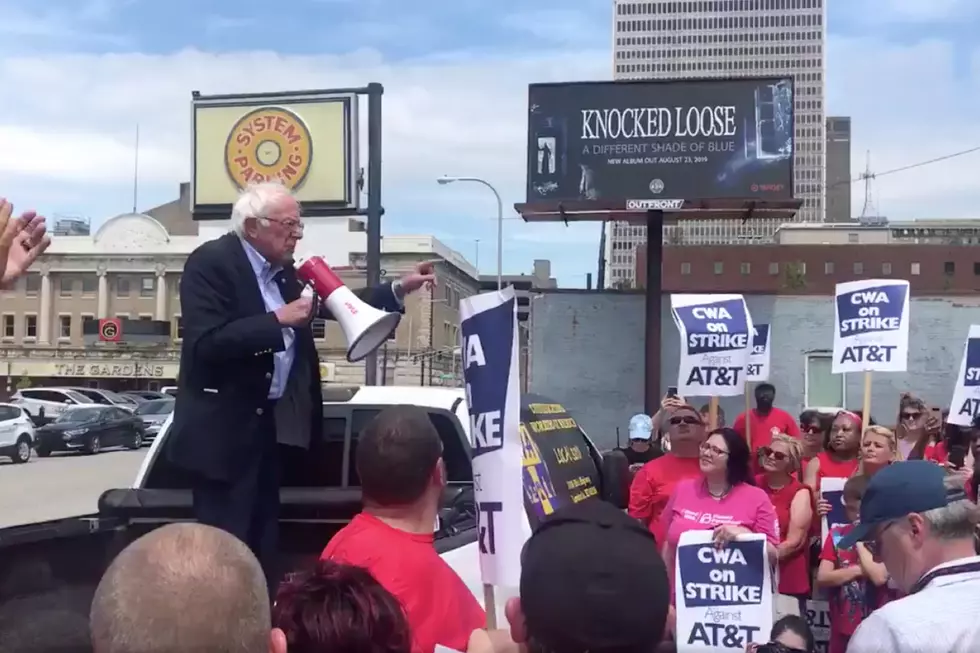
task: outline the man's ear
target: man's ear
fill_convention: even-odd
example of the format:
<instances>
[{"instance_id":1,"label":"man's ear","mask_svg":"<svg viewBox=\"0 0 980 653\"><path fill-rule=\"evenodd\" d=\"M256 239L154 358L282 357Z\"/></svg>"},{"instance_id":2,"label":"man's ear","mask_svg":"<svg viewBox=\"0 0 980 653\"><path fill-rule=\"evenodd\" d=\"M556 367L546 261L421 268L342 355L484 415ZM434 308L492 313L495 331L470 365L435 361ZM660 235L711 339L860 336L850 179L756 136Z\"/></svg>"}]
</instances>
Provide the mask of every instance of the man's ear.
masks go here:
<instances>
[{"instance_id":1,"label":"man's ear","mask_svg":"<svg viewBox=\"0 0 980 653\"><path fill-rule=\"evenodd\" d=\"M447 485L447 472L444 460L440 458L434 468L430 480L433 485L440 488Z\"/></svg>"},{"instance_id":2,"label":"man's ear","mask_svg":"<svg viewBox=\"0 0 980 653\"><path fill-rule=\"evenodd\" d=\"M270 635L269 653L288 653L287 639L284 632L278 628L272 628Z\"/></svg>"},{"instance_id":3,"label":"man's ear","mask_svg":"<svg viewBox=\"0 0 980 653\"><path fill-rule=\"evenodd\" d=\"M527 644L527 637L526 622L522 608L520 599L516 596L508 600L505 605L505 615L510 625L510 629L511 639L518 644Z\"/></svg>"}]
</instances>

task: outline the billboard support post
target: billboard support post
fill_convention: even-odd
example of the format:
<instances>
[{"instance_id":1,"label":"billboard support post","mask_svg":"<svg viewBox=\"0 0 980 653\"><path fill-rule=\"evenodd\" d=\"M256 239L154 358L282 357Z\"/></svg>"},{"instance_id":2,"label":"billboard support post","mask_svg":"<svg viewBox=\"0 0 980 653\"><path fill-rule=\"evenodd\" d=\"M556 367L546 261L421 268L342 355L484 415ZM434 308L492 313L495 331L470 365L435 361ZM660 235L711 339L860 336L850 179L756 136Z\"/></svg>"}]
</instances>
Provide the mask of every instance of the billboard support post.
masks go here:
<instances>
[{"instance_id":1,"label":"billboard support post","mask_svg":"<svg viewBox=\"0 0 980 653\"><path fill-rule=\"evenodd\" d=\"M652 210L646 213L647 239L646 277L645 312L646 331L645 346L644 394L644 409L647 415L653 416L660 410L661 396L660 383L662 360L660 344L662 340L662 292L649 292L649 289L660 289L662 285L663 236L664 218L664 211Z\"/></svg>"},{"instance_id":2,"label":"billboard support post","mask_svg":"<svg viewBox=\"0 0 980 653\"><path fill-rule=\"evenodd\" d=\"M367 86L368 104L368 117L367 136L368 142L367 217L366 287L372 288L380 284L381 256L381 222L384 211L381 203L382 123L382 106L383 86L378 83L372 83ZM368 355L365 360L365 384L370 386L377 385L378 370L377 361L377 351Z\"/></svg>"}]
</instances>

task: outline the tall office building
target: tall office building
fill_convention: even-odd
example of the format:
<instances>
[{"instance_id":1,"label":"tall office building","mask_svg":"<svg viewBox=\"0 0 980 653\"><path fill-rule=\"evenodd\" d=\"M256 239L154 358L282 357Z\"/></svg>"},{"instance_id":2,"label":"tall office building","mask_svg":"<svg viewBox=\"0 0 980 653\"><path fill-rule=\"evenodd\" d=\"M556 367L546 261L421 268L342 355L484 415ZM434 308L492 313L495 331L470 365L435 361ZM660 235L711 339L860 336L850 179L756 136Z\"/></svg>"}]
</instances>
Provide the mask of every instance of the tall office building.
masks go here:
<instances>
[{"instance_id":1,"label":"tall office building","mask_svg":"<svg viewBox=\"0 0 980 653\"><path fill-rule=\"evenodd\" d=\"M791 76L795 82L795 133L794 196L804 201L796 220L820 223L824 218L825 126L824 114L825 80L824 70L825 0L614 0L614 67L616 79L681 79ZM742 226L741 221L693 221L665 230L664 243L680 245L753 243L770 242L780 220L756 220ZM635 247L646 240L645 227L608 222L606 237L607 285L635 285Z\"/></svg>"},{"instance_id":2,"label":"tall office building","mask_svg":"<svg viewBox=\"0 0 980 653\"><path fill-rule=\"evenodd\" d=\"M849 222L853 220L851 197L852 188L851 183L851 119L847 117L827 117L826 122L826 221L832 223Z\"/></svg>"}]
</instances>

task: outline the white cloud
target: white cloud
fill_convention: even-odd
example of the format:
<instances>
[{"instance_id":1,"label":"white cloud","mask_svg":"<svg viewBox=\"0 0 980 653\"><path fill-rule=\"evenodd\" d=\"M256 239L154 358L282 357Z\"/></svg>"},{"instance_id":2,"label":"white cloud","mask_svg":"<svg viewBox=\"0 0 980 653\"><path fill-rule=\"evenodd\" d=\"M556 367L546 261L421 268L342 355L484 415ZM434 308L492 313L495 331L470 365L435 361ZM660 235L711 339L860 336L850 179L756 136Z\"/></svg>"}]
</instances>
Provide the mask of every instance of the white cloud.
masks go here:
<instances>
[{"instance_id":1,"label":"white cloud","mask_svg":"<svg viewBox=\"0 0 980 653\"><path fill-rule=\"evenodd\" d=\"M493 197L476 186L438 187L433 180L442 174L479 176L491 180L501 192L505 206L507 239L524 252L539 244L544 256L555 258L559 274L593 269L599 227L527 226L514 218L512 206L524 193L527 83L537 81L608 78L611 66L610 51L571 49L542 54L491 57L472 54L438 53L424 60L390 62L367 49L342 56L290 56L262 50L213 54L190 50L164 55L129 54L8 56L0 60L0 86L18 100L0 111L0 188L18 183L56 186L63 197L93 196L131 183L135 124L141 125L141 186L169 194L188 175L190 91L212 93L362 86L374 80L384 84L384 159L385 207L391 223L400 224L403 216L432 216L432 232L457 235L456 248L480 237L484 261L491 258L486 249L495 238ZM927 42L902 47L865 38L830 40L827 112L853 116L853 172L863 169L864 152L870 148L874 170L886 170L980 144L980 126L972 112L980 99L977 77L956 77L955 52L948 42ZM974 172L980 157L964 158L878 179L874 186L883 211L893 217L968 217L980 199ZM855 211L860 210L861 187L855 186Z\"/></svg>"}]
</instances>

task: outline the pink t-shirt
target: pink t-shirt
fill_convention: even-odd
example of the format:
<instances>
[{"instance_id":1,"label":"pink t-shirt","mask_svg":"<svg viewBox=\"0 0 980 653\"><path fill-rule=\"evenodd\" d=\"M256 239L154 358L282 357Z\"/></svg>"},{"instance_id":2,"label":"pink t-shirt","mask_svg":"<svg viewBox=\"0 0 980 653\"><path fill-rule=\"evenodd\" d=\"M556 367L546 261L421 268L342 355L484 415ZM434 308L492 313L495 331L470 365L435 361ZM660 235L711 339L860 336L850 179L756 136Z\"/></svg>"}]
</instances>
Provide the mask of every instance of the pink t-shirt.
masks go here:
<instances>
[{"instance_id":1,"label":"pink t-shirt","mask_svg":"<svg viewBox=\"0 0 980 653\"><path fill-rule=\"evenodd\" d=\"M766 535L768 541L775 547L780 543L778 522L774 506L763 489L746 483L739 484L720 500L713 497L708 493L703 478L682 480L678 483L661 516L660 532L665 533L668 551L672 557L682 533L694 530L710 530L721 524L741 526L755 533ZM666 560L668 570L673 577L674 559Z\"/></svg>"}]
</instances>

